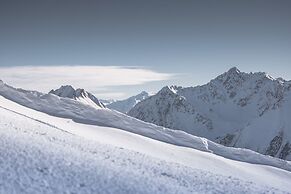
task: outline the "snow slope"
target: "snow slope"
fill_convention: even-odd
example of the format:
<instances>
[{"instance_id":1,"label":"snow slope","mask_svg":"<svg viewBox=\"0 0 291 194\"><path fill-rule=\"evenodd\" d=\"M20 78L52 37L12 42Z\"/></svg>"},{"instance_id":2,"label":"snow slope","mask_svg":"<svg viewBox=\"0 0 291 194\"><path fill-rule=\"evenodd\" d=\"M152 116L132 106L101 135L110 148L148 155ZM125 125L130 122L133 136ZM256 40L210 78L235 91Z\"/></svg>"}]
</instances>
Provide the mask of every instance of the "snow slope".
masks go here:
<instances>
[{"instance_id":1,"label":"snow slope","mask_svg":"<svg viewBox=\"0 0 291 194\"><path fill-rule=\"evenodd\" d=\"M109 103L106 105L108 108L116 110L123 113L126 113L138 103L143 100L149 97L149 95L146 91L141 92L141 93L131 97L124 100L112 101L114 102Z\"/></svg>"},{"instance_id":2,"label":"snow slope","mask_svg":"<svg viewBox=\"0 0 291 194\"><path fill-rule=\"evenodd\" d=\"M54 94L60 97L70 98L81 102L85 104L89 105L95 108L105 108L105 105L98 99L92 94L88 92L83 89L75 89L71 86L69 85L65 85L67 86L62 86L58 89L54 90L52 90L48 93L53 94Z\"/></svg>"},{"instance_id":3,"label":"snow slope","mask_svg":"<svg viewBox=\"0 0 291 194\"><path fill-rule=\"evenodd\" d=\"M162 89L155 95L137 104L128 114L136 118L162 126L174 129L182 130L188 133L203 137L224 145L234 147L247 148L265 154L288 160L291 160L291 122L290 118L291 96L291 82L283 80L282 78L275 79L265 73L260 72L256 73L247 73L241 72L236 68L232 68L227 72L210 81L209 83L201 86L184 88L176 86L166 87Z\"/></svg>"},{"instance_id":4,"label":"snow slope","mask_svg":"<svg viewBox=\"0 0 291 194\"><path fill-rule=\"evenodd\" d=\"M46 113L53 116L72 119L72 121L83 124L117 128L122 130L140 135L167 143L197 149L202 151L216 154L227 158L250 163L269 165L291 171L291 166L290 162L262 155L250 150L229 148L215 143L204 138L197 137L186 133L182 131L173 130L147 123L112 110L104 108L100 109L69 98L65 98L50 94L44 94L34 91L28 91L20 89L16 89L1 82L0 83L0 95L4 97L0 106L7 107L10 103L12 101L35 110ZM9 99L4 102L4 98ZM28 113L24 115L32 115Z\"/></svg>"},{"instance_id":5,"label":"snow slope","mask_svg":"<svg viewBox=\"0 0 291 194\"><path fill-rule=\"evenodd\" d=\"M290 181L291 177L291 172L270 166L253 164L231 160L211 153L161 142L119 129L78 123L71 120L52 116L22 106L3 97L0 97L0 176L0 193L127 193L265 193L269 192L278 193L291 193ZM271 159L278 162L279 160Z\"/></svg>"}]
</instances>

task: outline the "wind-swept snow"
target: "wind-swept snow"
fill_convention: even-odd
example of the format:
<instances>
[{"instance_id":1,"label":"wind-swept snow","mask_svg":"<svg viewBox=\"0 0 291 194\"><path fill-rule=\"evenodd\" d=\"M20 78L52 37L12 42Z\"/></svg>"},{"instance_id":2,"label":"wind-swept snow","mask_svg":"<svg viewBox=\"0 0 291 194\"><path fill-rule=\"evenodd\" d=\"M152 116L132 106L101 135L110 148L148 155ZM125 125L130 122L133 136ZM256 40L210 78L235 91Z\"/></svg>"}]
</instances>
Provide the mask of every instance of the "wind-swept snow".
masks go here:
<instances>
[{"instance_id":1,"label":"wind-swept snow","mask_svg":"<svg viewBox=\"0 0 291 194\"><path fill-rule=\"evenodd\" d=\"M120 129L171 144L192 148L207 152L213 153L227 158L251 163L268 165L291 171L291 166L290 162L259 154L250 150L242 149L228 148L210 141L204 138L197 137L186 133L182 131L173 130L146 123L118 112L107 109L97 109L77 101L68 98L64 98L49 94L43 94L38 92L28 91L13 88L2 83L0 86L0 95L10 100L2 98L0 102L1 107L11 110L15 110L15 105L12 104L11 100L22 105L48 114L54 116L66 118L69 118L78 123L94 125L98 126L111 127ZM33 115L30 111L23 115ZM33 119L40 120L42 119L37 117ZM71 128L68 125L66 129ZM63 128L62 126L58 128Z\"/></svg>"},{"instance_id":2,"label":"wind-swept snow","mask_svg":"<svg viewBox=\"0 0 291 194\"><path fill-rule=\"evenodd\" d=\"M269 166L245 163L224 158L211 153L165 143L114 128L76 123L69 119L55 117L24 107L0 96L0 165L0 193L127 193L265 193L269 192L280 193L291 192L289 185L291 177L291 172Z\"/></svg>"}]
</instances>

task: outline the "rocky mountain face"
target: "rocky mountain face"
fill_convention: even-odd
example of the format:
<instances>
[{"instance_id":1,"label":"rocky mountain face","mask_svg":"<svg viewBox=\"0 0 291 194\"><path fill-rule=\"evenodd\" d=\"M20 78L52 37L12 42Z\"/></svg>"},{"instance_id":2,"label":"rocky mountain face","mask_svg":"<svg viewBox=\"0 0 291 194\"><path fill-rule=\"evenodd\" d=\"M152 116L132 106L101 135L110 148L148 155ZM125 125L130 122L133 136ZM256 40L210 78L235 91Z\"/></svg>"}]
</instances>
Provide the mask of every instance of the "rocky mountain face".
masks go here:
<instances>
[{"instance_id":1,"label":"rocky mountain face","mask_svg":"<svg viewBox=\"0 0 291 194\"><path fill-rule=\"evenodd\" d=\"M52 90L48 93L56 95L60 97L68 98L76 100L88 105L89 105L95 108L106 108L106 106L98 99L92 94L88 92L83 89L75 89L71 86L69 85L65 85L67 86L62 86L58 89L54 90Z\"/></svg>"},{"instance_id":2,"label":"rocky mountain face","mask_svg":"<svg viewBox=\"0 0 291 194\"><path fill-rule=\"evenodd\" d=\"M284 159L291 160L291 92L291 81L286 81L281 78L275 79L265 73L260 72L254 73L247 73L241 72L236 68L231 68L230 70L215 78L205 85L185 88L176 86L167 86L163 88L156 94L140 102L127 113L129 115L144 121L153 123L165 127L184 131L191 134L204 137L227 146L246 148L265 154Z\"/></svg>"},{"instance_id":3,"label":"rocky mountain face","mask_svg":"<svg viewBox=\"0 0 291 194\"><path fill-rule=\"evenodd\" d=\"M113 102L106 105L108 108L116 110L123 113L126 113L138 103L143 100L149 97L149 94L146 92L144 91L139 94L131 97L124 100L114 101Z\"/></svg>"}]
</instances>

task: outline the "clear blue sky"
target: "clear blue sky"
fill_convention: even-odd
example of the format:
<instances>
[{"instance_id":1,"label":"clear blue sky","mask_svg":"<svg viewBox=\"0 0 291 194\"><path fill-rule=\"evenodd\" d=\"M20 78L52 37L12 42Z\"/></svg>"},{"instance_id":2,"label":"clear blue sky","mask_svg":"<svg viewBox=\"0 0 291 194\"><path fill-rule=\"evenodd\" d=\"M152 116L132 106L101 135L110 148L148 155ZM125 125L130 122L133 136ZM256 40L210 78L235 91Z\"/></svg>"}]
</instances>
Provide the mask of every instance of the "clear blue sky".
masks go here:
<instances>
[{"instance_id":1,"label":"clear blue sky","mask_svg":"<svg viewBox=\"0 0 291 194\"><path fill-rule=\"evenodd\" d=\"M51 0L45 1L33 0L0 0L0 66L54 66L63 65L118 66L133 66L139 68L149 69L155 72L175 74L172 78L162 81L149 82L139 85L110 87L111 91L118 92L123 91L124 95L116 98L121 98L138 92L142 90L156 90L167 84L175 84L187 86L205 83L231 67L236 66L243 71L265 71L272 75L291 79L291 1L247 0L236 1L230 0L211 1L205 0L198 1L182 0L164 0L159 1L151 0L114 1L108 0L101 1L95 0Z\"/></svg>"}]
</instances>

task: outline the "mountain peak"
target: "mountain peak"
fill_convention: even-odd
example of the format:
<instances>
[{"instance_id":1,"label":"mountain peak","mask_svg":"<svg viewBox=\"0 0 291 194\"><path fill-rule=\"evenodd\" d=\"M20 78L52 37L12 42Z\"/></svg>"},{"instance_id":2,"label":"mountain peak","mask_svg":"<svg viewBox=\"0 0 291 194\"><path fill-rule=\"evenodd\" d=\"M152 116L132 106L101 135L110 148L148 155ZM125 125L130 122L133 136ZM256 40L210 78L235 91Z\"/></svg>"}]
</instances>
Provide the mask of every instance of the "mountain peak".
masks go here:
<instances>
[{"instance_id":1,"label":"mountain peak","mask_svg":"<svg viewBox=\"0 0 291 194\"><path fill-rule=\"evenodd\" d=\"M127 99L132 99L130 98L134 99L138 98L139 99L144 99L148 97L149 97L149 93L145 91L142 91L142 92L136 95L129 98Z\"/></svg>"},{"instance_id":2,"label":"mountain peak","mask_svg":"<svg viewBox=\"0 0 291 194\"><path fill-rule=\"evenodd\" d=\"M145 95L149 95L149 93L145 91L143 91L138 95L143 95L144 96Z\"/></svg>"},{"instance_id":3,"label":"mountain peak","mask_svg":"<svg viewBox=\"0 0 291 194\"><path fill-rule=\"evenodd\" d=\"M74 98L75 96L76 90L70 85L62 85L59 89L53 90L52 90L48 93L54 94L61 97Z\"/></svg>"},{"instance_id":4,"label":"mountain peak","mask_svg":"<svg viewBox=\"0 0 291 194\"><path fill-rule=\"evenodd\" d=\"M217 80L224 82L228 82L234 79L236 80L238 79L242 79L246 73L242 72L236 67L233 67L231 68L227 71L225 73L221 74L214 79L214 81Z\"/></svg>"},{"instance_id":5,"label":"mountain peak","mask_svg":"<svg viewBox=\"0 0 291 194\"><path fill-rule=\"evenodd\" d=\"M247 79L248 79L249 75L250 74L242 72L236 67L232 67L226 72L216 77L215 79L211 80L211 83L214 83L218 81L218 83L222 83L224 87L228 88L226 89L231 89L235 88L239 86Z\"/></svg>"},{"instance_id":6,"label":"mountain peak","mask_svg":"<svg viewBox=\"0 0 291 194\"><path fill-rule=\"evenodd\" d=\"M229 73L240 73L240 71L237 67L233 67L229 69L228 72Z\"/></svg>"},{"instance_id":7,"label":"mountain peak","mask_svg":"<svg viewBox=\"0 0 291 194\"><path fill-rule=\"evenodd\" d=\"M178 89L178 86L165 86L156 94L159 94L163 96L172 95L176 94Z\"/></svg>"},{"instance_id":8,"label":"mountain peak","mask_svg":"<svg viewBox=\"0 0 291 194\"><path fill-rule=\"evenodd\" d=\"M77 88L79 89L75 89L70 85L64 85L59 88L60 89L52 90L48 93L56 95L60 97L68 98L83 102L84 103L90 105L94 107L97 105L98 108L105 108L105 105L101 102L92 94L88 92L83 89Z\"/></svg>"}]
</instances>

